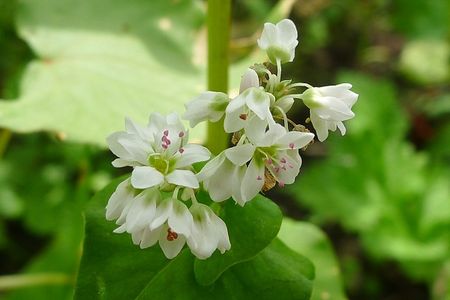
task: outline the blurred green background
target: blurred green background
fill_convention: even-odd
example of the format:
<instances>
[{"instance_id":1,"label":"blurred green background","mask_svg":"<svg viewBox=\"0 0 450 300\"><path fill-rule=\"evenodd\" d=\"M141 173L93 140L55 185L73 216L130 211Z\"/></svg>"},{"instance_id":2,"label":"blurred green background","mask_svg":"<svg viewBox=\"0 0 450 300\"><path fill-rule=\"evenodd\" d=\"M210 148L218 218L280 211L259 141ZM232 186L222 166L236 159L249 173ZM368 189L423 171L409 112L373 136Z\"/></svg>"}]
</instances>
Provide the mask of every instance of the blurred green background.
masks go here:
<instances>
[{"instance_id":1,"label":"blurred green background","mask_svg":"<svg viewBox=\"0 0 450 300\"><path fill-rule=\"evenodd\" d=\"M314 223L322 228L295 225L288 222L281 236L298 232L299 249L315 263L322 292L313 293L313 299L450 299L450 139L449 2L442 0L370 0L301 0L297 1L233 0L230 89L236 91L241 74L248 65L261 61L261 55L254 45L264 22L289 17L296 23L301 38L294 63L286 65L283 76L318 86L350 82L360 97L354 108L357 117L348 122L348 134L344 137L334 134L324 143L315 143L303 154L304 165L295 185L268 193L290 218ZM0 0L0 89L1 95L0 108L0 299L71 299L80 255L83 232L82 211L92 195L124 171L115 169L109 164L113 157L105 148L105 135L122 128L125 115L144 123L150 111L183 111L183 104L205 88L205 2L191 0L166 1L74 0ZM295 105L292 119L303 123L308 112L300 105ZM201 128L193 132L194 139L201 140L204 133ZM340 268L326 269L335 263L336 256Z\"/></svg>"}]
</instances>

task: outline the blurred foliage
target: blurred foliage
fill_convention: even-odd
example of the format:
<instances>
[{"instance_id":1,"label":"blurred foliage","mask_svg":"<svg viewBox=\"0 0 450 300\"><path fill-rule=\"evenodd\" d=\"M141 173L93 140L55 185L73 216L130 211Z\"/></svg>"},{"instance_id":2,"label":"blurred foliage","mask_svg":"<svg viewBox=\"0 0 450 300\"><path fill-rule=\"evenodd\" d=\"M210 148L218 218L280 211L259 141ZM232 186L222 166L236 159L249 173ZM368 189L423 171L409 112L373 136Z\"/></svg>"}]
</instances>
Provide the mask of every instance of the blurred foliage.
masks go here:
<instances>
[{"instance_id":1,"label":"blurred foliage","mask_svg":"<svg viewBox=\"0 0 450 300\"><path fill-rule=\"evenodd\" d=\"M304 222L299 222L285 218L280 229L278 236L287 246L311 259L315 266L315 278L311 300L319 300L328 299L341 300L346 299L338 264L332 247L325 234L317 227L310 223Z\"/></svg>"},{"instance_id":2,"label":"blurred foliage","mask_svg":"<svg viewBox=\"0 0 450 300\"><path fill-rule=\"evenodd\" d=\"M0 0L0 89L4 100L0 102L0 124L18 132L51 131L51 136L41 133L17 135L0 128L0 274L46 274L61 276L60 280L33 287L0 292L1 299L71 299L80 256L83 227L81 216L90 197L118 173L110 166L111 156L99 148L65 141L87 142L104 146L104 136L122 127L123 116L127 115L143 122L151 111L183 111L182 104L203 89L205 53L202 27L205 12L200 1L83 1L63 0L27 1ZM287 72L300 80L322 85L350 81L361 97L355 108L357 117L349 123L347 136L342 138L335 134L323 145L313 145L304 156L305 163L297 185L289 190L301 208L306 208L310 220L320 225L338 224L364 248L363 257L378 265L394 261L405 272L392 280L407 281L405 290L397 292L391 299L412 299L410 286L417 281L427 282L429 295L435 299L449 299L450 273L450 120L449 66L450 6L449 1L409 0L388 1L326 0L277 1L273 0L235 0L233 4L233 26L231 87L237 87L243 69L261 53L255 51L256 34L264 22L276 15L290 15L298 25L300 42L297 52L298 62L287 66ZM347 291L356 298L380 298L388 283L383 268L353 285L350 279L368 270L358 257L353 257L353 244L341 244L342 233L328 232L339 255L337 264L331 247L321 231L314 226L287 220L283 224L279 237L293 250L310 258L315 265L317 277L312 299L344 299L340 276L326 272L342 266ZM185 254L172 268L180 268L193 262ZM284 246L274 245L266 256L271 257ZM298 107L298 119L305 119L305 112ZM239 277L251 274L248 269L239 271ZM181 274L176 279L182 281L190 274Z\"/></svg>"}]
</instances>

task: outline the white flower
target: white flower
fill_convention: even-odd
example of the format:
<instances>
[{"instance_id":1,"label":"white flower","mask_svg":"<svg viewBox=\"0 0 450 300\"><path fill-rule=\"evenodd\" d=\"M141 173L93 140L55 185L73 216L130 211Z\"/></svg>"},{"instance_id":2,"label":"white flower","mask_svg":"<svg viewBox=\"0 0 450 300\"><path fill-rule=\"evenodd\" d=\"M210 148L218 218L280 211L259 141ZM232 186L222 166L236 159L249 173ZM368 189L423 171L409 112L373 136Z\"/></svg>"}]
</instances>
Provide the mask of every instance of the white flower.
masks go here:
<instances>
[{"instance_id":1,"label":"white flower","mask_svg":"<svg viewBox=\"0 0 450 300\"><path fill-rule=\"evenodd\" d=\"M272 63L277 64L277 60L282 63L287 62L292 62L295 56L295 49L298 43L297 38L298 37L297 30L294 23L288 19L284 19L275 25L270 23L265 23L263 31L261 36L258 40L258 44L261 49L266 51L267 54Z\"/></svg>"},{"instance_id":2,"label":"white flower","mask_svg":"<svg viewBox=\"0 0 450 300\"><path fill-rule=\"evenodd\" d=\"M231 196L238 204L242 205L251 200L260 192L264 185L266 176L270 176L282 186L293 183L298 175L302 160L297 150L307 145L314 138L315 134L295 131L288 132L285 128L278 124L269 124L269 130L266 131L267 123L255 116L246 125L245 132L248 142L227 149L205 165L198 175L199 181L203 182L205 188L210 194L212 201L222 201L227 199Z\"/></svg>"},{"instance_id":3,"label":"white flower","mask_svg":"<svg viewBox=\"0 0 450 300\"><path fill-rule=\"evenodd\" d=\"M214 92L208 91L203 93L185 105L186 109L183 119L189 120L191 128L195 126L200 122L208 120L212 122L216 122L220 120L225 112L225 109L229 101L228 95L220 92Z\"/></svg>"},{"instance_id":4,"label":"white flower","mask_svg":"<svg viewBox=\"0 0 450 300\"><path fill-rule=\"evenodd\" d=\"M302 162L298 150L307 145L314 137L315 134L295 131L287 131L283 126L276 124L269 125L269 130L266 131L267 124L256 118L253 118L245 129L249 143L235 146L226 152L227 158L235 164L239 164L250 161L242 181L241 188L241 194L244 202L249 201L255 197L261 190L265 182L266 172L283 187L286 184L292 184L298 174Z\"/></svg>"},{"instance_id":5,"label":"white flower","mask_svg":"<svg viewBox=\"0 0 450 300\"><path fill-rule=\"evenodd\" d=\"M213 201L220 202L226 200L231 197L238 203L242 205L245 203L242 199L241 192L241 185L246 169L245 162L239 165L234 164L228 160L225 154L229 150L229 148L208 162L197 175L199 181L203 182L203 187L208 191L210 196Z\"/></svg>"},{"instance_id":6,"label":"white flower","mask_svg":"<svg viewBox=\"0 0 450 300\"><path fill-rule=\"evenodd\" d=\"M117 219L116 224L121 225L113 231L116 233L120 233L127 232L132 234L141 231L148 226L155 216L157 206L161 200L160 192L155 188L145 190L130 200L122 199L125 204L120 215ZM120 184L116 190L116 191L121 189ZM109 201L110 202L114 199L112 195Z\"/></svg>"},{"instance_id":7,"label":"white flower","mask_svg":"<svg viewBox=\"0 0 450 300\"><path fill-rule=\"evenodd\" d=\"M348 83L344 83L338 85L307 89L302 95L303 101L308 108L310 108L310 119L317 133L319 141L324 141L328 136L328 130L335 131L338 127L342 135L346 134L346 129L342 121L348 120L354 117L354 114L351 109L358 98L358 94L350 91L352 85Z\"/></svg>"},{"instance_id":8,"label":"white flower","mask_svg":"<svg viewBox=\"0 0 450 300\"><path fill-rule=\"evenodd\" d=\"M193 254L200 259L205 259L211 256L213 252L217 249L223 254L227 250L231 248L226 225L212 210L212 209L205 205L197 203L191 206L190 210L193 216L193 224L191 236L188 238L187 243Z\"/></svg>"},{"instance_id":9,"label":"white flower","mask_svg":"<svg viewBox=\"0 0 450 300\"><path fill-rule=\"evenodd\" d=\"M266 120L266 122L274 123L272 115L270 111L271 97L274 99L270 93L265 92L263 87L259 87L259 81L258 76L254 70L248 69L241 79L240 93L236 98L232 99L226 108L226 112L225 116L224 125L225 132L229 133L236 132L244 128L247 121L249 119L254 115L258 116L262 120Z\"/></svg>"},{"instance_id":10,"label":"white flower","mask_svg":"<svg viewBox=\"0 0 450 300\"><path fill-rule=\"evenodd\" d=\"M187 144L188 134L180 120L177 114L173 113L165 117L155 113L150 116L149 122L146 127L140 127L127 118L126 125L127 131L114 133L108 137L107 141L112 152L119 157L112 163L116 167L130 166L134 167L132 172L131 183L134 188L143 189L155 186L164 186L177 185L185 187L198 188L198 182L193 172L189 169L193 163L208 160L210 156L210 152L202 146L194 144Z\"/></svg>"}]
</instances>

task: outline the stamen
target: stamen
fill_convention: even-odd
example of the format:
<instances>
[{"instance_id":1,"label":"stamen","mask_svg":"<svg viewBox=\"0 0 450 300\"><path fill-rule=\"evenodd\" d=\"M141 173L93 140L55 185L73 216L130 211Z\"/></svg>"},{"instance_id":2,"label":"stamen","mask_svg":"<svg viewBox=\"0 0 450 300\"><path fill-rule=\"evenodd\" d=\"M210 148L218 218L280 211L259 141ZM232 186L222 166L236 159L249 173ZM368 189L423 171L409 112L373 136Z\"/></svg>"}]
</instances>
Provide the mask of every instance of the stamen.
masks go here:
<instances>
[{"instance_id":1,"label":"stamen","mask_svg":"<svg viewBox=\"0 0 450 300\"><path fill-rule=\"evenodd\" d=\"M245 121L247 118L247 114L241 114L240 113L239 118Z\"/></svg>"},{"instance_id":2,"label":"stamen","mask_svg":"<svg viewBox=\"0 0 450 300\"><path fill-rule=\"evenodd\" d=\"M282 188L285 186L285 183L281 181L279 183L279 187Z\"/></svg>"},{"instance_id":3,"label":"stamen","mask_svg":"<svg viewBox=\"0 0 450 300\"><path fill-rule=\"evenodd\" d=\"M180 131L178 135L180 138L184 137L185 133L182 131L181 132Z\"/></svg>"},{"instance_id":4,"label":"stamen","mask_svg":"<svg viewBox=\"0 0 450 300\"><path fill-rule=\"evenodd\" d=\"M295 147L294 143L290 143L289 146L290 149L294 149L294 145Z\"/></svg>"},{"instance_id":5,"label":"stamen","mask_svg":"<svg viewBox=\"0 0 450 300\"><path fill-rule=\"evenodd\" d=\"M185 150L182 148L181 148L178 150L181 155Z\"/></svg>"},{"instance_id":6,"label":"stamen","mask_svg":"<svg viewBox=\"0 0 450 300\"><path fill-rule=\"evenodd\" d=\"M166 239L169 241L173 241L177 239L178 238L178 234L175 232L170 229L172 228L168 228L167 233L168 231Z\"/></svg>"},{"instance_id":7,"label":"stamen","mask_svg":"<svg viewBox=\"0 0 450 300\"><path fill-rule=\"evenodd\" d=\"M285 158L284 157L280 159L280 162L284 164L287 162Z\"/></svg>"},{"instance_id":8,"label":"stamen","mask_svg":"<svg viewBox=\"0 0 450 300\"><path fill-rule=\"evenodd\" d=\"M257 180L262 180L262 177L261 176L257 176Z\"/></svg>"},{"instance_id":9,"label":"stamen","mask_svg":"<svg viewBox=\"0 0 450 300\"><path fill-rule=\"evenodd\" d=\"M168 136L169 134L169 133L168 129L167 129L163 131L164 136Z\"/></svg>"}]
</instances>

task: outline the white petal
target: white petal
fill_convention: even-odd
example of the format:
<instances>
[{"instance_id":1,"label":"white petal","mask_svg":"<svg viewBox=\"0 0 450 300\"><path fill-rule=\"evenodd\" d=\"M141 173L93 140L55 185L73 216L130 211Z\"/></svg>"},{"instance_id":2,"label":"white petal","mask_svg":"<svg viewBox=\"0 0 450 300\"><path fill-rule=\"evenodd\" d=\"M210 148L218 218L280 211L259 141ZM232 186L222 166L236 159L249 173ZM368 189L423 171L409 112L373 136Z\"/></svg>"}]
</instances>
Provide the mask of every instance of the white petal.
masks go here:
<instances>
[{"instance_id":1,"label":"white petal","mask_svg":"<svg viewBox=\"0 0 450 300\"><path fill-rule=\"evenodd\" d=\"M312 124L316 131L316 135L317 135L319 141L322 142L328 137L328 132L327 121L325 120L323 120L312 111L310 117Z\"/></svg>"},{"instance_id":2,"label":"white petal","mask_svg":"<svg viewBox=\"0 0 450 300\"><path fill-rule=\"evenodd\" d=\"M109 220L117 219L120 215L122 213L123 209L127 203L133 199L133 193L130 186L130 182L129 178L119 184L114 192L111 196L106 207L106 219Z\"/></svg>"},{"instance_id":3,"label":"white petal","mask_svg":"<svg viewBox=\"0 0 450 300\"><path fill-rule=\"evenodd\" d=\"M154 189L149 189L151 190L146 190L135 197L133 205L130 209L126 218L127 232L132 232L139 229L139 230L149 226L153 219L155 215L157 202L160 198L160 194L158 190Z\"/></svg>"},{"instance_id":4,"label":"white petal","mask_svg":"<svg viewBox=\"0 0 450 300\"><path fill-rule=\"evenodd\" d=\"M186 238L182 235L181 234L175 239L171 241L170 242L167 238L167 233L168 227L164 226L160 233L159 244L163 252L168 259L171 259L177 256L183 247L186 241Z\"/></svg>"},{"instance_id":5,"label":"white petal","mask_svg":"<svg viewBox=\"0 0 450 300\"><path fill-rule=\"evenodd\" d=\"M253 116L248 122L248 123L245 128L245 133L250 141L254 144L258 146L265 136L267 127L268 124L266 120L262 120L259 118L255 116Z\"/></svg>"},{"instance_id":6,"label":"white petal","mask_svg":"<svg viewBox=\"0 0 450 300\"><path fill-rule=\"evenodd\" d=\"M339 129L341 133L341 135L345 135L346 133L346 128L343 123L344 122L337 122L337 126Z\"/></svg>"},{"instance_id":7,"label":"white petal","mask_svg":"<svg viewBox=\"0 0 450 300\"><path fill-rule=\"evenodd\" d=\"M244 108L242 105L240 108L231 112L226 112L224 122L224 128L225 132L230 133L236 132L240 130L244 127L246 123L246 119L242 119L241 117L245 112ZM234 101L233 99L230 103Z\"/></svg>"},{"instance_id":8,"label":"white petal","mask_svg":"<svg viewBox=\"0 0 450 300\"><path fill-rule=\"evenodd\" d=\"M276 28L274 24L269 23L265 23L263 31L260 38L257 40L258 44L258 45L262 50L266 50L268 48L273 44L276 43L277 38L276 35Z\"/></svg>"},{"instance_id":9,"label":"white petal","mask_svg":"<svg viewBox=\"0 0 450 300\"><path fill-rule=\"evenodd\" d=\"M265 166L260 161L258 164L254 158L250 163L244 176L241 188L243 199L246 202L252 200L261 190L264 183L264 172Z\"/></svg>"},{"instance_id":10,"label":"white petal","mask_svg":"<svg viewBox=\"0 0 450 300\"><path fill-rule=\"evenodd\" d=\"M247 168L246 164L241 167L236 167L233 172L232 176L232 180L231 184L232 188L232 196L233 198L236 202L237 203L242 206L246 203L245 202L243 198L241 188L244 176L247 169Z\"/></svg>"},{"instance_id":11,"label":"white petal","mask_svg":"<svg viewBox=\"0 0 450 300\"><path fill-rule=\"evenodd\" d=\"M231 197L233 186L232 188L233 173L236 167L228 160L226 158L223 162L213 175L209 177L207 181L205 181L206 185L205 186L209 193L212 200L218 202L223 201Z\"/></svg>"},{"instance_id":12,"label":"white petal","mask_svg":"<svg viewBox=\"0 0 450 300\"><path fill-rule=\"evenodd\" d=\"M155 186L163 182L164 178L164 176L158 171L152 167L146 166L137 166L139 167L135 167L132 173L131 180L132 185L134 188L143 189Z\"/></svg>"},{"instance_id":13,"label":"white petal","mask_svg":"<svg viewBox=\"0 0 450 300\"><path fill-rule=\"evenodd\" d=\"M148 227L152 230L153 230L159 227L163 224L165 223L169 216L172 212L172 207L173 203L172 199L168 199L164 200L158 205L156 210L155 217Z\"/></svg>"},{"instance_id":14,"label":"white petal","mask_svg":"<svg viewBox=\"0 0 450 300\"><path fill-rule=\"evenodd\" d=\"M329 119L339 121L347 120L353 118L354 114L348 106L342 101L336 98L332 97L320 97L320 102L323 107L316 109L316 113L323 119Z\"/></svg>"},{"instance_id":15,"label":"white petal","mask_svg":"<svg viewBox=\"0 0 450 300\"><path fill-rule=\"evenodd\" d=\"M230 101L225 110L227 114L230 113L234 112L237 110L238 110L244 106L246 102L246 98L245 98L244 94L241 94L239 95Z\"/></svg>"},{"instance_id":16,"label":"white petal","mask_svg":"<svg viewBox=\"0 0 450 300\"><path fill-rule=\"evenodd\" d=\"M161 230L163 226L161 226L157 228L153 230L152 231L149 227L145 228L142 234L140 245L140 248L143 249L155 245L159 238L161 233Z\"/></svg>"},{"instance_id":17,"label":"white petal","mask_svg":"<svg viewBox=\"0 0 450 300\"><path fill-rule=\"evenodd\" d=\"M185 237L189 237L191 233L192 224L193 222L193 218L188 208L183 203L178 200L172 200L173 202L172 211L168 218L168 224L171 229L175 232L179 234L183 234Z\"/></svg>"},{"instance_id":18,"label":"white petal","mask_svg":"<svg viewBox=\"0 0 450 300\"><path fill-rule=\"evenodd\" d=\"M234 164L240 166L241 166L246 163L251 159L253 155L255 150L255 146L251 144L246 144L242 145L239 145L226 149L225 152L226 157Z\"/></svg>"},{"instance_id":19,"label":"white petal","mask_svg":"<svg viewBox=\"0 0 450 300\"><path fill-rule=\"evenodd\" d=\"M305 132L291 131L290 131L278 139L277 142L279 149L298 149L303 147L313 140L314 136L314 134Z\"/></svg>"},{"instance_id":20,"label":"white petal","mask_svg":"<svg viewBox=\"0 0 450 300\"><path fill-rule=\"evenodd\" d=\"M277 33L279 37L280 42L282 42L286 44L289 44L297 40L298 35L296 27L294 23L294 22L289 19L285 19L283 20L282 20L276 24Z\"/></svg>"},{"instance_id":21,"label":"white petal","mask_svg":"<svg viewBox=\"0 0 450 300\"><path fill-rule=\"evenodd\" d=\"M188 144L182 147L183 151L182 153L178 152L175 157L176 157L176 162L174 168L181 168L185 167L190 166L194 163L205 161L209 159L211 155L210 151L206 148L200 145L192 144Z\"/></svg>"},{"instance_id":22,"label":"white petal","mask_svg":"<svg viewBox=\"0 0 450 300\"><path fill-rule=\"evenodd\" d=\"M249 88L254 87L259 87L259 78L256 72L252 69L248 68L242 77L240 85L240 88L239 92L240 94Z\"/></svg>"},{"instance_id":23,"label":"white petal","mask_svg":"<svg viewBox=\"0 0 450 300\"><path fill-rule=\"evenodd\" d=\"M167 175L166 174L166 179L169 183L181 186L193 188L198 188L199 184L197 178L193 172L189 170L175 170Z\"/></svg>"},{"instance_id":24,"label":"white petal","mask_svg":"<svg viewBox=\"0 0 450 300\"><path fill-rule=\"evenodd\" d=\"M197 175L197 177L200 182L212 176L222 164L226 158L224 152L222 152L217 156L215 157L206 164Z\"/></svg>"},{"instance_id":25,"label":"white petal","mask_svg":"<svg viewBox=\"0 0 450 300\"><path fill-rule=\"evenodd\" d=\"M110 149L117 157L124 158L129 158L130 156L129 152L120 144L118 140L122 137L128 135L127 133L123 132L117 132L110 134L107 138L107 142Z\"/></svg>"},{"instance_id":26,"label":"white petal","mask_svg":"<svg viewBox=\"0 0 450 300\"><path fill-rule=\"evenodd\" d=\"M271 116L270 109L270 99L268 95L265 91L258 88L250 88L245 91L242 95L247 95L245 96L247 106L261 119L267 119Z\"/></svg>"}]
</instances>

